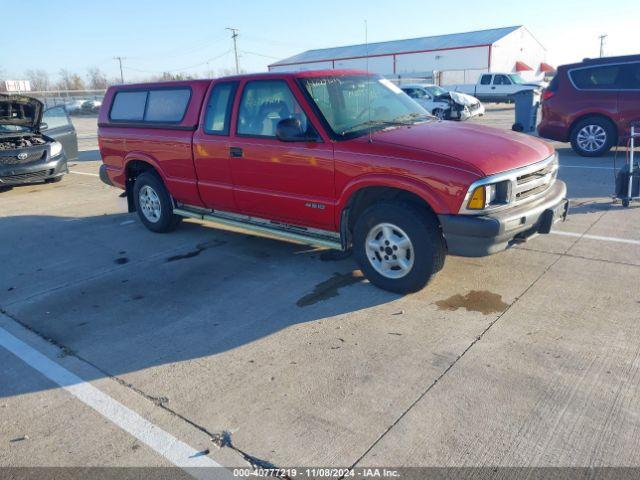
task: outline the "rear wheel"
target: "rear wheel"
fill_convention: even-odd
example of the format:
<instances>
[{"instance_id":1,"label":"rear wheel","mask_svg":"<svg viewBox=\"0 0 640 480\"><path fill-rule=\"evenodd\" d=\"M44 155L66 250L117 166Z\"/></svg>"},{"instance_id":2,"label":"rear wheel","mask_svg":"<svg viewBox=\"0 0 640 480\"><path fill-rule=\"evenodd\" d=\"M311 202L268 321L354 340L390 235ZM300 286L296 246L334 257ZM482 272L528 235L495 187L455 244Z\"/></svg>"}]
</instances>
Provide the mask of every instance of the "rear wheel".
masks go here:
<instances>
[{"instance_id":1,"label":"rear wheel","mask_svg":"<svg viewBox=\"0 0 640 480\"><path fill-rule=\"evenodd\" d=\"M150 230L159 233L168 232L174 230L181 220L181 217L174 214L172 200L164 184L158 175L153 172L144 172L136 178L134 186L134 199L137 212L142 223Z\"/></svg>"},{"instance_id":2,"label":"rear wheel","mask_svg":"<svg viewBox=\"0 0 640 480\"><path fill-rule=\"evenodd\" d=\"M428 212L422 212L410 204L391 202L383 202L371 206L357 219L354 231L354 253L360 267L369 281L380 288L397 293L407 293L421 290L428 282L444 265L445 251L444 241L437 220L434 215Z\"/></svg>"},{"instance_id":3,"label":"rear wheel","mask_svg":"<svg viewBox=\"0 0 640 480\"><path fill-rule=\"evenodd\" d=\"M577 123L573 129L571 135L571 145L575 152L582 156L589 157L595 157L600 156L608 152L612 147L616 141L615 129L609 120L601 117L589 117Z\"/></svg>"}]
</instances>

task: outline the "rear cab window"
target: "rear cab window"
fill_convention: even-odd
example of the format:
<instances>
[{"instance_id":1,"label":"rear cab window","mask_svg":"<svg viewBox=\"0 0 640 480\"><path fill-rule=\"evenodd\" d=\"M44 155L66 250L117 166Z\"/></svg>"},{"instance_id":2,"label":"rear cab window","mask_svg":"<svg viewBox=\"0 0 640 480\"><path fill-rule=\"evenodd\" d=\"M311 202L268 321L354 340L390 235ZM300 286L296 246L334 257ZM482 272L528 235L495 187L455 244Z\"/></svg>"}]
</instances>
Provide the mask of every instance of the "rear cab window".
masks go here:
<instances>
[{"instance_id":1,"label":"rear cab window","mask_svg":"<svg viewBox=\"0 0 640 480\"><path fill-rule=\"evenodd\" d=\"M191 89L187 87L161 88L145 90L125 91L120 91L115 94L109 116L110 120L117 122L150 123L176 124L182 121L186 112L191 95Z\"/></svg>"}]
</instances>

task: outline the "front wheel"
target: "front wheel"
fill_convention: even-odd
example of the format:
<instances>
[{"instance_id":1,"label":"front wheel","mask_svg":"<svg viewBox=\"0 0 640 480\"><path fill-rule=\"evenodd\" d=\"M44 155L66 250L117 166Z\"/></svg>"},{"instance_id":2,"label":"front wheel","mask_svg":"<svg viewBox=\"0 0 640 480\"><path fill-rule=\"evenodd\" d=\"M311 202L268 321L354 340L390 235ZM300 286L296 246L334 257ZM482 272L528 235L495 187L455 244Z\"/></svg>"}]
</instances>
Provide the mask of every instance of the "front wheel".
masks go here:
<instances>
[{"instance_id":1,"label":"front wheel","mask_svg":"<svg viewBox=\"0 0 640 480\"><path fill-rule=\"evenodd\" d=\"M366 278L373 284L380 288L397 293L408 293L418 291L426 285L435 273L443 268L445 256L445 245L437 219L432 213L422 211L410 204L391 202L381 202L370 207L357 219L354 230L354 251L356 259Z\"/></svg>"},{"instance_id":2,"label":"front wheel","mask_svg":"<svg viewBox=\"0 0 640 480\"><path fill-rule=\"evenodd\" d=\"M436 117L441 120L446 120L447 116L445 110L444 110L440 108L437 108L433 110L432 114Z\"/></svg>"},{"instance_id":3,"label":"front wheel","mask_svg":"<svg viewBox=\"0 0 640 480\"><path fill-rule=\"evenodd\" d=\"M136 178L134 186L134 199L137 212L143 224L150 230L159 233L164 233L174 230L182 218L173 213L173 206L171 198L163 182L158 175L153 172L144 172Z\"/></svg>"}]
</instances>

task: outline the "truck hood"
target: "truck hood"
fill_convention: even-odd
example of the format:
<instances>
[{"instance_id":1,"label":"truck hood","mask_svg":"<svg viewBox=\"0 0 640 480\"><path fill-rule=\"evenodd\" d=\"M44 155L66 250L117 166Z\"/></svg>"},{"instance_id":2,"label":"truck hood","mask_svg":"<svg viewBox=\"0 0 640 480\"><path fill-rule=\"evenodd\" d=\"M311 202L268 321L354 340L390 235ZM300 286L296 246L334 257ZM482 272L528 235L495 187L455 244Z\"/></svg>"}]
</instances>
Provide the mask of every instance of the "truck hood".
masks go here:
<instances>
[{"instance_id":1,"label":"truck hood","mask_svg":"<svg viewBox=\"0 0 640 480\"><path fill-rule=\"evenodd\" d=\"M41 122L43 110L43 103L36 99L21 95L14 95L0 94L0 125L22 127L28 128L32 131L37 133Z\"/></svg>"},{"instance_id":2,"label":"truck hood","mask_svg":"<svg viewBox=\"0 0 640 480\"><path fill-rule=\"evenodd\" d=\"M376 143L397 146L419 151L434 153L455 158L481 171L486 175L490 175L525 166L544 160L553 154L554 150L549 144L528 135L479 125L442 121L438 121L405 127L393 128L373 133L372 139Z\"/></svg>"}]
</instances>

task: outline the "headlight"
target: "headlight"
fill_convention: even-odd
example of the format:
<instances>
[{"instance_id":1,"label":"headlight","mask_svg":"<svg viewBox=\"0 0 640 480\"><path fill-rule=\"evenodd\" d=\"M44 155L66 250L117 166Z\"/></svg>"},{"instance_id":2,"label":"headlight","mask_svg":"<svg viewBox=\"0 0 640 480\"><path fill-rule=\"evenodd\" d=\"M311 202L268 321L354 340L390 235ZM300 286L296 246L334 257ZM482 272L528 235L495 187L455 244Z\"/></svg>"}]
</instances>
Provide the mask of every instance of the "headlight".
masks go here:
<instances>
[{"instance_id":1,"label":"headlight","mask_svg":"<svg viewBox=\"0 0 640 480\"><path fill-rule=\"evenodd\" d=\"M510 181L507 180L499 182L478 186L472 193L467 205L467 209L472 210L482 210L494 206L507 204L509 200L509 195Z\"/></svg>"},{"instance_id":2,"label":"headlight","mask_svg":"<svg viewBox=\"0 0 640 480\"><path fill-rule=\"evenodd\" d=\"M62 154L63 150L62 144L56 141L51 144L50 149L50 155L52 158L58 156Z\"/></svg>"}]
</instances>

